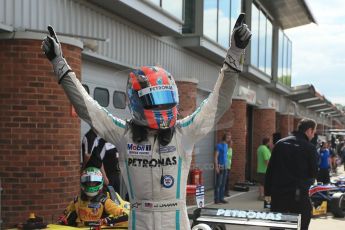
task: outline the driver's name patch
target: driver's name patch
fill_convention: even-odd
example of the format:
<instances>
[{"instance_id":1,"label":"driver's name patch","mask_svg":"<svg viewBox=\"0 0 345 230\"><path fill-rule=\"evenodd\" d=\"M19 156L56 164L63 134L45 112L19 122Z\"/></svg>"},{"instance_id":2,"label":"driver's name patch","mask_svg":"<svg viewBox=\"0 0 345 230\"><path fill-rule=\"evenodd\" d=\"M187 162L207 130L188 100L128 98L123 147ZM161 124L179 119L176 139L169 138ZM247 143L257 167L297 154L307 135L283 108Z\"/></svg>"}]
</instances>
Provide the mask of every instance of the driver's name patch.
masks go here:
<instances>
[{"instance_id":1,"label":"driver's name patch","mask_svg":"<svg viewBox=\"0 0 345 230\"><path fill-rule=\"evenodd\" d=\"M151 144L142 144L128 143L127 146L127 153L130 155L146 155L144 156L152 155L152 148Z\"/></svg>"}]
</instances>

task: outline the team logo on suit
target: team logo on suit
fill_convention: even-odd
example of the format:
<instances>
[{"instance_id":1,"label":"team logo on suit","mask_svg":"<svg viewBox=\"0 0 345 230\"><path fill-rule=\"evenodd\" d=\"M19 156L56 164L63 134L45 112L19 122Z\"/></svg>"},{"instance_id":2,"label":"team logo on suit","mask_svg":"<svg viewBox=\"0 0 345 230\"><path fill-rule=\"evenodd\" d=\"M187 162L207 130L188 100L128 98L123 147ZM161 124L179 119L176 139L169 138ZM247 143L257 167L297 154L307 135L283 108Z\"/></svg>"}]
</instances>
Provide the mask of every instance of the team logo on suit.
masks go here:
<instances>
[{"instance_id":1,"label":"team logo on suit","mask_svg":"<svg viewBox=\"0 0 345 230\"><path fill-rule=\"evenodd\" d=\"M171 188L174 184L174 179L173 177L169 175L165 175L163 178L163 187L167 188Z\"/></svg>"}]
</instances>

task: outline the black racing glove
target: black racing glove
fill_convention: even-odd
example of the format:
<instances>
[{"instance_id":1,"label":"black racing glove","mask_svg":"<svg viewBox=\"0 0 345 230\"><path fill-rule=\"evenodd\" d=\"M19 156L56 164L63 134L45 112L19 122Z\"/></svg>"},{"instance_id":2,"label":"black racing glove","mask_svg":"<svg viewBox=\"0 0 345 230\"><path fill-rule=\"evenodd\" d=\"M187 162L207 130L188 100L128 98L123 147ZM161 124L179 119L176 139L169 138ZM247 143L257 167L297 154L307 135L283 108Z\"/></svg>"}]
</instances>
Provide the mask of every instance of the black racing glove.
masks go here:
<instances>
[{"instance_id":1,"label":"black racing glove","mask_svg":"<svg viewBox=\"0 0 345 230\"><path fill-rule=\"evenodd\" d=\"M251 32L248 27L244 22L245 14L241 13L238 18L233 29L231 37L231 42L230 47L227 52L224 62L233 69L239 72L242 72L243 68L244 58L245 49L249 42L251 37Z\"/></svg>"},{"instance_id":2,"label":"black racing glove","mask_svg":"<svg viewBox=\"0 0 345 230\"><path fill-rule=\"evenodd\" d=\"M65 59L62 54L61 44L60 43L53 28L50 26L48 26L49 35L42 41L42 45L41 47L47 58L52 64L53 66L54 72L56 76L59 83L60 83L62 78L69 72L72 71L70 67L67 63Z\"/></svg>"}]
</instances>

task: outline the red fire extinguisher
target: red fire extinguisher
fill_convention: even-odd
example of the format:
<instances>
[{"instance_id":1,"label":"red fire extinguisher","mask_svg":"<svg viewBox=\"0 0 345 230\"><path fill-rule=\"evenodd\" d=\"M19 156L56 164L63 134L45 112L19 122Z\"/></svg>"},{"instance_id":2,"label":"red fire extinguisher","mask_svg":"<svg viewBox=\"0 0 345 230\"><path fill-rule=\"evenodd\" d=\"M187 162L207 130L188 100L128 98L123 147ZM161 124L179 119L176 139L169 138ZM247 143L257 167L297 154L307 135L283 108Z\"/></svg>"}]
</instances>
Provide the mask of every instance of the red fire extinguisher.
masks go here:
<instances>
[{"instance_id":1,"label":"red fire extinguisher","mask_svg":"<svg viewBox=\"0 0 345 230\"><path fill-rule=\"evenodd\" d=\"M198 168L196 168L191 171L192 177L191 176L192 182L192 184L197 185L203 184L202 183L202 171Z\"/></svg>"}]
</instances>

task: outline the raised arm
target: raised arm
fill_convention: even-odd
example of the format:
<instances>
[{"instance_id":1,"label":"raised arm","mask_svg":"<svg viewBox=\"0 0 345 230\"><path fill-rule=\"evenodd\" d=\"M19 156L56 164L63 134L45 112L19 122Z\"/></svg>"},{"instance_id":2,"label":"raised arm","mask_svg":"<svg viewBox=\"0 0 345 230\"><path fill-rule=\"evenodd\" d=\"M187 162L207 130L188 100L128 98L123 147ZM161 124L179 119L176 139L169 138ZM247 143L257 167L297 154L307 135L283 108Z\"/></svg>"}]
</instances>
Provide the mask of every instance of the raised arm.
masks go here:
<instances>
[{"instance_id":1,"label":"raised arm","mask_svg":"<svg viewBox=\"0 0 345 230\"><path fill-rule=\"evenodd\" d=\"M236 86L239 73L243 70L244 51L251 38L251 33L246 24L244 24L244 14L240 14L235 24L231 38L231 45L227 52L223 65L221 69L216 83L212 93L209 96L197 109L194 113L178 122L184 131L188 139L186 142L194 141L194 143L213 129L218 121L227 110L230 107L234 90Z\"/></svg>"},{"instance_id":2,"label":"raised arm","mask_svg":"<svg viewBox=\"0 0 345 230\"><path fill-rule=\"evenodd\" d=\"M89 124L103 138L110 142L118 141L124 132L125 130L125 121L122 120L111 115L106 109L102 107L88 95L84 88L79 81L63 56L62 52L61 45L52 27L48 26L49 35L42 41L42 49L49 61L52 63L56 79L63 88L67 96L74 107L79 117Z\"/></svg>"}]
</instances>

